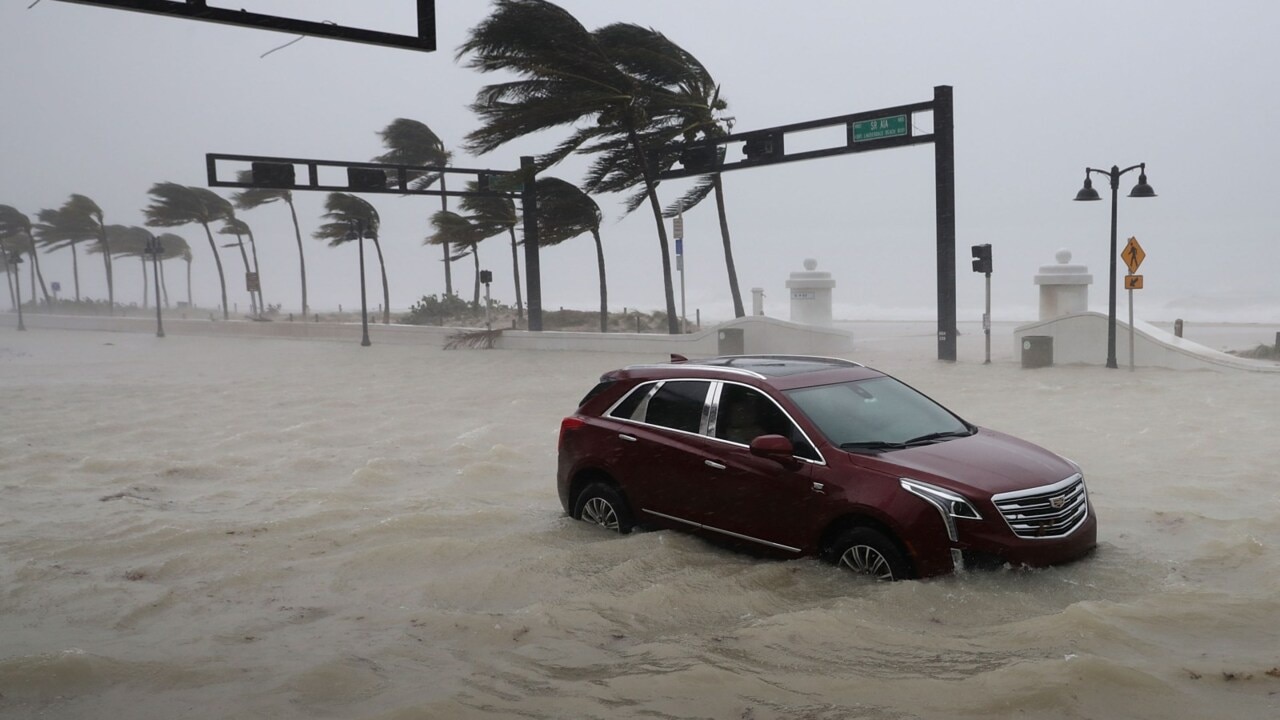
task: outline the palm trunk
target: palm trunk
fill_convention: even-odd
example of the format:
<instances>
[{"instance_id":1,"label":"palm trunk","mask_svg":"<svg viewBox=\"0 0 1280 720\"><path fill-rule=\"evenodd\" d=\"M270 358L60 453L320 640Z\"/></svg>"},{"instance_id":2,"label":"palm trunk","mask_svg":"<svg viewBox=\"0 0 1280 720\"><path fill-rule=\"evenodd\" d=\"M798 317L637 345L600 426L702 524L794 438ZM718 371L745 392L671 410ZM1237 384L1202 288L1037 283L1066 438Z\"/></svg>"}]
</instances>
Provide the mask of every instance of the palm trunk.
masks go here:
<instances>
[{"instance_id":1,"label":"palm trunk","mask_svg":"<svg viewBox=\"0 0 1280 720\"><path fill-rule=\"evenodd\" d=\"M29 283L31 296L30 303L32 306L36 306L38 298L36 291L36 276L34 263L29 263L29 269L30 281Z\"/></svg>"},{"instance_id":2,"label":"palm trunk","mask_svg":"<svg viewBox=\"0 0 1280 720\"><path fill-rule=\"evenodd\" d=\"M451 250L449 242L446 240L442 242L446 287L445 291L446 295L453 295L451 271ZM446 175L442 172L440 176L441 188L442 191L447 191L446 180ZM448 211L447 196L441 195L442 211Z\"/></svg>"},{"instance_id":3,"label":"palm trunk","mask_svg":"<svg viewBox=\"0 0 1280 720\"><path fill-rule=\"evenodd\" d=\"M192 298L191 273L192 262L189 258L185 261L187 266L186 271L186 283L188 299L188 308L193 309L195 308Z\"/></svg>"},{"instance_id":4,"label":"palm trunk","mask_svg":"<svg viewBox=\"0 0 1280 720\"><path fill-rule=\"evenodd\" d=\"M258 278L258 288L257 292L258 298L258 306L264 314L267 309L263 296L261 286L261 277L254 235L250 228L247 231L250 243L250 247L253 263L253 271Z\"/></svg>"},{"instance_id":5,"label":"palm trunk","mask_svg":"<svg viewBox=\"0 0 1280 720\"><path fill-rule=\"evenodd\" d=\"M304 320L309 311L307 295L307 284L305 262L302 239L295 209L292 201L291 196L285 198L290 210L296 237L300 263L302 313Z\"/></svg>"},{"instance_id":6,"label":"palm trunk","mask_svg":"<svg viewBox=\"0 0 1280 720\"><path fill-rule=\"evenodd\" d=\"M113 271L111 259L111 252L105 229L105 225L99 219L99 242L102 247L106 279L108 288L108 301L109 315L114 315L114 294Z\"/></svg>"},{"instance_id":7,"label":"palm trunk","mask_svg":"<svg viewBox=\"0 0 1280 720\"><path fill-rule=\"evenodd\" d=\"M663 275L666 310L669 334L680 334L679 319L676 313L669 248L662 211L656 193L656 182L652 174L650 165L644 153L634 128L628 128L628 137L638 162L641 166L647 195L658 231L660 246Z\"/></svg>"},{"instance_id":8,"label":"palm trunk","mask_svg":"<svg viewBox=\"0 0 1280 720\"><path fill-rule=\"evenodd\" d=\"M385 265L382 251L376 235L373 240L380 266L384 300L383 307L383 324L390 324L389 291L388 279L385 269Z\"/></svg>"},{"instance_id":9,"label":"palm trunk","mask_svg":"<svg viewBox=\"0 0 1280 720\"><path fill-rule=\"evenodd\" d=\"M735 318L741 318L745 316L745 312L741 296L732 250L730 235L728 227L721 177L720 173L714 173L712 177L718 213L730 289L734 307Z\"/></svg>"},{"instance_id":10,"label":"palm trunk","mask_svg":"<svg viewBox=\"0 0 1280 720\"><path fill-rule=\"evenodd\" d=\"M511 247L513 263L513 271L517 309L517 319L522 322L524 318L521 285L520 271L516 237L515 230L515 225L510 225L509 230L511 241Z\"/></svg>"},{"instance_id":11,"label":"palm trunk","mask_svg":"<svg viewBox=\"0 0 1280 720\"><path fill-rule=\"evenodd\" d=\"M224 273L217 246L214 240L210 229L207 223L201 223L206 231L208 242L214 257L219 278L221 294L222 307L224 315L224 320L229 320L229 308ZM190 284L188 283L189 293L190 291Z\"/></svg>"},{"instance_id":12,"label":"palm trunk","mask_svg":"<svg viewBox=\"0 0 1280 720\"><path fill-rule=\"evenodd\" d=\"M473 305L478 306L480 295L480 267L478 259L478 243L471 246L471 253L473 257L474 263L475 276L473 294Z\"/></svg>"},{"instance_id":13,"label":"palm trunk","mask_svg":"<svg viewBox=\"0 0 1280 720\"><path fill-rule=\"evenodd\" d=\"M149 301L149 290L148 275L145 255L139 255L142 269L142 279L144 291L143 304L143 308L144 310L148 309Z\"/></svg>"},{"instance_id":14,"label":"palm trunk","mask_svg":"<svg viewBox=\"0 0 1280 720\"><path fill-rule=\"evenodd\" d=\"M13 268L6 262L5 267L6 278L8 285L10 298L12 305L11 310L16 311L20 298L17 298L13 280L13 276L10 272L12 268L16 272L16 268ZM0 253L4 253L2 249L0 249Z\"/></svg>"},{"instance_id":15,"label":"palm trunk","mask_svg":"<svg viewBox=\"0 0 1280 720\"><path fill-rule=\"evenodd\" d=\"M250 304L251 314L258 315L257 302L254 292L247 287L247 276L251 271L247 254L244 247L243 238L239 232L235 233L237 240L237 246L241 255L246 275L246 289L250 296Z\"/></svg>"},{"instance_id":16,"label":"palm trunk","mask_svg":"<svg viewBox=\"0 0 1280 720\"><path fill-rule=\"evenodd\" d=\"M163 260L158 265L160 273L160 280L164 302L164 306L167 310L170 306L170 302L167 290L167 281L164 269L164 263Z\"/></svg>"},{"instance_id":17,"label":"palm trunk","mask_svg":"<svg viewBox=\"0 0 1280 720\"><path fill-rule=\"evenodd\" d=\"M76 248L76 244L73 240L70 245L73 261L73 275L75 291L75 298L78 305L81 299L79 278L78 269L78 253Z\"/></svg>"},{"instance_id":18,"label":"palm trunk","mask_svg":"<svg viewBox=\"0 0 1280 720\"><path fill-rule=\"evenodd\" d=\"M598 228L592 228L592 234L595 242L597 253L600 291L600 329L601 333L608 333L607 288L604 257L602 244Z\"/></svg>"},{"instance_id":19,"label":"palm trunk","mask_svg":"<svg viewBox=\"0 0 1280 720\"><path fill-rule=\"evenodd\" d=\"M33 235L28 232L33 270L35 275L38 279L41 290L47 306L52 304L39 263L37 249Z\"/></svg>"}]
</instances>

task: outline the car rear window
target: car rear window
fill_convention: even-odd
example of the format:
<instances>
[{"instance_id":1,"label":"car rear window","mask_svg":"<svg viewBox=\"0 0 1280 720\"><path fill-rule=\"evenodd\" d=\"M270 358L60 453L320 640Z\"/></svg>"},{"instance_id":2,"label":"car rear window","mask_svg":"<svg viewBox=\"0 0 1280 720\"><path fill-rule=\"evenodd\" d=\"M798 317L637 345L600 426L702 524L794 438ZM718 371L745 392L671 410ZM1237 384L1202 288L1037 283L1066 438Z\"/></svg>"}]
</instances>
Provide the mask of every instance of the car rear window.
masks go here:
<instances>
[{"instance_id":1,"label":"car rear window","mask_svg":"<svg viewBox=\"0 0 1280 720\"><path fill-rule=\"evenodd\" d=\"M708 392L712 383L708 381L691 381L662 381L638 386L609 412L609 416L695 433L701 430ZM654 393L655 385L659 388Z\"/></svg>"},{"instance_id":2,"label":"car rear window","mask_svg":"<svg viewBox=\"0 0 1280 720\"><path fill-rule=\"evenodd\" d=\"M598 395L616 383L616 380L606 380L600 382L596 385L579 401L578 406L580 408L590 400Z\"/></svg>"}]
</instances>

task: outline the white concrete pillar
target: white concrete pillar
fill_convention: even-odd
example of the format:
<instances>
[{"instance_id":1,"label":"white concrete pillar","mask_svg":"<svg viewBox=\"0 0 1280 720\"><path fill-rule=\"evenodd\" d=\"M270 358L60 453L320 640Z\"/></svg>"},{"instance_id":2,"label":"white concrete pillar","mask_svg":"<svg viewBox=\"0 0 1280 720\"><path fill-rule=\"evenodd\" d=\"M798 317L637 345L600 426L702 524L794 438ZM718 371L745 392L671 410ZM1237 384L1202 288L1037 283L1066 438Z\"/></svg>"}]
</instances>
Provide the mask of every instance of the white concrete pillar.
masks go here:
<instances>
[{"instance_id":1,"label":"white concrete pillar","mask_svg":"<svg viewBox=\"0 0 1280 720\"><path fill-rule=\"evenodd\" d=\"M763 288L755 287L751 289L752 295L752 316L763 316L764 314L763 304L764 292Z\"/></svg>"},{"instance_id":2,"label":"white concrete pillar","mask_svg":"<svg viewBox=\"0 0 1280 720\"><path fill-rule=\"evenodd\" d=\"M1087 266L1070 264L1072 253L1066 249L1061 249L1056 254L1057 264L1041 266L1038 273L1034 278L1034 283L1040 286L1039 320L1043 321L1059 317L1085 312L1088 308L1088 286L1093 282Z\"/></svg>"},{"instance_id":3,"label":"white concrete pillar","mask_svg":"<svg viewBox=\"0 0 1280 720\"><path fill-rule=\"evenodd\" d=\"M805 272L792 272L785 285L790 291L790 320L796 323L819 326L832 326L832 290L836 284L830 273L817 271L817 261L811 258L804 261Z\"/></svg>"}]
</instances>

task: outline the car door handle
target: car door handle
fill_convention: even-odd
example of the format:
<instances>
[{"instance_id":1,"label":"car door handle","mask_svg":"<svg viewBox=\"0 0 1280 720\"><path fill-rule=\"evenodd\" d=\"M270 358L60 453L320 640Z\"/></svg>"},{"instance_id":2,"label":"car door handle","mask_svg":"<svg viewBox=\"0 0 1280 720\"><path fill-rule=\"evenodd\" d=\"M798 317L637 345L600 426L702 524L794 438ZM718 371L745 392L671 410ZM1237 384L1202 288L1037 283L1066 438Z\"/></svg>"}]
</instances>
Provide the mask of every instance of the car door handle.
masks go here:
<instances>
[{"instance_id":1,"label":"car door handle","mask_svg":"<svg viewBox=\"0 0 1280 720\"><path fill-rule=\"evenodd\" d=\"M629 435L620 433L619 436L620 439L630 442L636 442L637 438Z\"/></svg>"},{"instance_id":2,"label":"car door handle","mask_svg":"<svg viewBox=\"0 0 1280 720\"><path fill-rule=\"evenodd\" d=\"M704 464L710 467L718 470L722 470L726 469L726 465L710 460L704 460Z\"/></svg>"}]
</instances>

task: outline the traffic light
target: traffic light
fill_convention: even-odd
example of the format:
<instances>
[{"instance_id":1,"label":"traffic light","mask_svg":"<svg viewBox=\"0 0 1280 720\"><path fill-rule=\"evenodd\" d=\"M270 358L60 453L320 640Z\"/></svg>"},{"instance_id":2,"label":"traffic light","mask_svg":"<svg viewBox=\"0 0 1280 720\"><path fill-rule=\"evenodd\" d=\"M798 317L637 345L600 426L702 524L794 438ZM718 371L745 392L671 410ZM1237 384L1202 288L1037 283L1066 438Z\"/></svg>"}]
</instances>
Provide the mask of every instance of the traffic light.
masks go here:
<instances>
[{"instance_id":1,"label":"traffic light","mask_svg":"<svg viewBox=\"0 0 1280 720\"><path fill-rule=\"evenodd\" d=\"M780 159L784 153L783 135L779 133L763 133L746 139L743 145L743 153L749 161L763 161Z\"/></svg>"},{"instance_id":2,"label":"traffic light","mask_svg":"<svg viewBox=\"0 0 1280 720\"><path fill-rule=\"evenodd\" d=\"M992 272L992 249L990 244L981 244L972 246L972 268L974 272L989 274Z\"/></svg>"},{"instance_id":3,"label":"traffic light","mask_svg":"<svg viewBox=\"0 0 1280 720\"><path fill-rule=\"evenodd\" d=\"M250 181L253 186L286 189L294 187L296 178L294 166L288 163L252 162Z\"/></svg>"},{"instance_id":4,"label":"traffic light","mask_svg":"<svg viewBox=\"0 0 1280 720\"><path fill-rule=\"evenodd\" d=\"M387 185L387 175L382 169L374 168L347 167L348 188L354 191L369 190L378 190L385 189Z\"/></svg>"},{"instance_id":5,"label":"traffic light","mask_svg":"<svg viewBox=\"0 0 1280 720\"><path fill-rule=\"evenodd\" d=\"M700 145L688 145L680 153L680 163L688 170L694 171L703 170L711 170L715 164L717 153L717 146L706 144Z\"/></svg>"}]
</instances>

